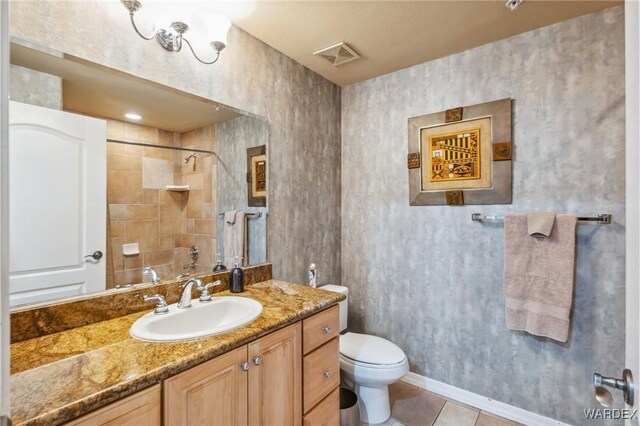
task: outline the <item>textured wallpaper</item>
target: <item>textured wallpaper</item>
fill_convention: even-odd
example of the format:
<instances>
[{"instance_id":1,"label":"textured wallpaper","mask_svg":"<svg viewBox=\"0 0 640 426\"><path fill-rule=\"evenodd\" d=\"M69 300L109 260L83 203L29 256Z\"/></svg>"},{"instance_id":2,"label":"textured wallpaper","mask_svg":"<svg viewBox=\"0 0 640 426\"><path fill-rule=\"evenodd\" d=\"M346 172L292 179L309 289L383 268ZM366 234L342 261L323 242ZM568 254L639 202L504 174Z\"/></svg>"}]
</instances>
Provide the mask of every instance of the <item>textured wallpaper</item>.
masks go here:
<instances>
[{"instance_id":1,"label":"textured wallpaper","mask_svg":"<svg viewBox=\"0 0 640 426\"><path fill-rule=\"evenodd\" d=\"M269 157L270 174L269 199L269 259L273 264L273 278L299 282L307 281L306 270L310 261L320 265L323 280L335 282L340 280L340 88L238 28L232 26L228 36L228 45L215 65L201 65L187 52L168 53L155 42L147 42L136 35L130 24L128 12L119 1L84 2L48 0L44 1L16 1L11 4L11 35L15 37L76 56L229 105L267 118L270 126ZM197 9L198 2L181 1L176 4Z\"/></svg>"},{"instance_id":2,"label":"textured wallpaper","mask_svg":"<svg viewBox=\"0 0 640 426\"><path fill-rule=\"evenodd\" d=\"M62 110L62 78L15 65L10 65L10 92L11 100L58 110Z\"/></svg>"},{"instance_id":3,"label":"textured wallpaper","mask_svg":"<svg viewBox=\"0 0 640 426\"><path fill-rule=\"evenodd\" d=\"M247 148L269 144L269 126L267 122L254 117L244 116L217 124L218 145L216 150L217 164L217 187L216 220L218 233L217 244L217 253L224 253L224 219L219 214L232 210L240 210L250 213L262 213L261 217L248 218L248 243L249 264L253 265L265 262L267 257L266 230L267 216L265 207L248 207L246 173L247 175ZM234 265L225 265L230 269Z\"/></svg>"},{"instance_id":4,"label":"textured wallpaper","mask_svg":"<svg viewBox=\"0 0 640 426\"><path fill-rule=\"evenodd\" d=\"M615 7L347 87L342 89L342 283L350 288L350 327L387 338L403 348L415 373L571 424L585 424L583 409L596 406L591 379L593 371L620 376L624 360L624 234L624 19L622 7ZM472 104L513 97L514 176L512 205L410 207L407 178L407 118ZM503 214L507 211L539 210L581 214L613 213L614 224L606 226L580 226L577 235L576 283L570 341L565 344L506 330L502 289L503 255L503 225L471 222L471 212Z\"/></svg>"}]
</instances>

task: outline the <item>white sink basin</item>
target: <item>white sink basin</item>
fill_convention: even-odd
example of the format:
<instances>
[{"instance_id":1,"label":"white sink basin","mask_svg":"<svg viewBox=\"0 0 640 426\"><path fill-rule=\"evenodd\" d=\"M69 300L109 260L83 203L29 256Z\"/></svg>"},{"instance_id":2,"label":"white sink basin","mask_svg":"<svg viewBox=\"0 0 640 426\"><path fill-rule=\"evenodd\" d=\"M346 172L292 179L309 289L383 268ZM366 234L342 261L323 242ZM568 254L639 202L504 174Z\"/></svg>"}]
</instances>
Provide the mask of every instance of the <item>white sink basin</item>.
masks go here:
<instances>
[{"instance_id":1,"label":"white sink basin","mask_svg":"<svg viewBox=\"0 0 640 426\"><path fill-rule=\"evenodd\" d=\"M226 332L242 326L252 321L259 316L263 308L259 302L250 298L231 296L227 297L215 297L209 302L202 303L197 300L193 300L191 308L179 309L176 304L169 305L169 312L165 314L156 314L152 312L140 318L131 326L130 333L135 338L147 341L174 341L194 339L209 336Z\"/></svg>"}]
</instances>

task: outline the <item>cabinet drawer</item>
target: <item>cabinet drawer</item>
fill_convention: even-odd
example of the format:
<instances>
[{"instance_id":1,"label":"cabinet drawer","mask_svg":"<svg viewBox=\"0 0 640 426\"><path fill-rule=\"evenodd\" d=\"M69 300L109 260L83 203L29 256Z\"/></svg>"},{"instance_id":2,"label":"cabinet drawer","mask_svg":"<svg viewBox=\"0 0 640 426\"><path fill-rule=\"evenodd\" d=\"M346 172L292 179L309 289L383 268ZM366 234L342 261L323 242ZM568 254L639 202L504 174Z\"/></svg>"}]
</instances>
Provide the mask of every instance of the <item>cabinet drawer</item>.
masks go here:
<instances>
[{"instance_id":1,"label":"cabinet drawer","mask_svg":"<svg viewBox=\"0 0 640 426\"><path fill-rule=\"evenodd\" d=\"M303 380L303 412L308 412L335 388L339 385L340 377L338 339L335 338L304 357L303 364L304 377Z\"/></svg>"},{"instance_id":2,"label":"cabinet drawer","mask_svg":"<svg viewBox=\"0 0 640 426\"><path fill-rule=\"evenodd\" d=\"M340 414L339 387L336 387L329 395L304 417L303 426L334 426L340 424Z\"/></svg>"},{"instance_id":3,"label":"cabinet drawer","mask_svg":"<svg viewBox=\"0 0 640 426\"><path fill-rule=\"evenodd\" d=\"M303 320L303 354L307 354L324 343L339 335L340 330L339 309L339 305L335 305L309 318Z\"/></svg>"}]
</instances>

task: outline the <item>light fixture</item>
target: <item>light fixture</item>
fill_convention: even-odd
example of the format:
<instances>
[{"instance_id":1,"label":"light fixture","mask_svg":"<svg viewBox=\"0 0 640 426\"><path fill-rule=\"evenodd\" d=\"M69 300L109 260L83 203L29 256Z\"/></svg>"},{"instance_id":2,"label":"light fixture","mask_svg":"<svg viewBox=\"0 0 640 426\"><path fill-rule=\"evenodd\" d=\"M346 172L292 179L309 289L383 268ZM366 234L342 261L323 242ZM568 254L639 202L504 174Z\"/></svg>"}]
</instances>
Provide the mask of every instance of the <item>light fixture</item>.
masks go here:
<instances>
[{"instance_id":1,"label":"light fixture","mask_svg":"<svg viewBox=\"0 0 640 426\"><path fill-rule=\"evenodd\" d=\"M507 0L505 6L511 10L512 11L513 11L521 4L523 0Z\"/></svg>"},{"instance_id":2,"label":"light fixture","mask_svg":"<svg viewBox=\"0 0 640 426\"><path fill-rule=\"evenodd\" d=\"M141 120L142 118L142 116L138 114L134 113L126 113L125 116L127 119L134 120Z\"/></svg>"},{"instance_id":3,"label":"light fixture","mask_svg":"<svg viewBox=\"0 0 640 426\"><path fill-rule=\"evenodd\" d=\"M210 21L208 27L211 28L209 35L210 45L216 55L214 59L210 61L203 60L199 57L189 41L183 35L189 30L189 26L184 22L176 20L170 24L170 28L155 28L152 34L148 36L143 35L138 29L134 20L134 15L142 6L139 0L121 0L122 4L129 10L131 23L134 29L139 36L146 40L156 39L167 51L178 52L181 50L183 41L188 46L192 53L198 61L204 64L213 64L219 59L220 53L226 46L226 36L231 24L228 19L219 15L215 15Z\"/></svg>"}]
</instances>

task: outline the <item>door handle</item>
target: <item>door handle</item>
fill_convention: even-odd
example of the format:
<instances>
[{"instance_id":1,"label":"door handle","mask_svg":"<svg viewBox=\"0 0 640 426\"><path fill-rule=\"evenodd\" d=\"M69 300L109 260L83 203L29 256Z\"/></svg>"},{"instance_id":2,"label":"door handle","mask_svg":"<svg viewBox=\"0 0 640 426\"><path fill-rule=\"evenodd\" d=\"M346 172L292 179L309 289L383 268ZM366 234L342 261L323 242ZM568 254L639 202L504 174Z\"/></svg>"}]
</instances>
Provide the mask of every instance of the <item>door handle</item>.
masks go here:
<instances>
[{"instance_id":1,"label":"door handle","mask_svg":"<svg viewBox=\"0 0 640 426\"><path fill-rule=\"evenodd\" d=\"M85 255L83 259L91 258L97 261L101 259L103 257L103 253L102 252L98 250L91 254L87 255Z\"/></svg>"},{"instance_id":2,"label":"door handle","mask_svg":"<svg viewBox=\"0 0 640 426\"><path fill-rule=\"evenodd\" d=\"M623 371L623 378L620 379L608 377L604 377L597 373L594 373L593 378L593 382L595 389L595 395L598 402L605 407L611 407L613 403L613 398L609 390L605 388L605 386L622 390L625 402L632 407L634 403L634 398L635 386L632 374L628 368Z\"/></svg>"}]
</instances>

